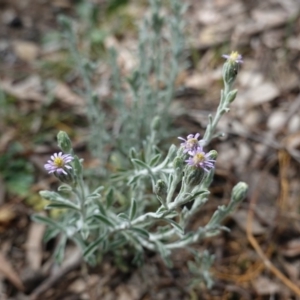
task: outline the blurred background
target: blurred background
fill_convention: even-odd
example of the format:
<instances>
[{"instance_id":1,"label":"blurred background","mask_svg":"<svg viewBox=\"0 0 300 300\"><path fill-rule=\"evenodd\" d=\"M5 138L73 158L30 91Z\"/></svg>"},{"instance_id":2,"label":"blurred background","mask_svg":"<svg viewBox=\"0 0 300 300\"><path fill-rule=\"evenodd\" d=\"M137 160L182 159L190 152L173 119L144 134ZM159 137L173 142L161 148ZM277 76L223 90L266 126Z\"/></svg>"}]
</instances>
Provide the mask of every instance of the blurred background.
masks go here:
<instances>
[{"instance_id":1,"label":"blurred background","mask_svg":"<svg viewBox=\"0 0 300 300\"><path fill-rule=\"evenodd\" d=\"M176 83L177 88L171 108L172 127L181 131L184 135L204 131L209 113L214 113L219 101L223 60L221 56L235 50L243 55L244 60L235 84L239 92L230 112L223 116L218 129L226 134L221 140L215 140L212 145L219 153L210 201L191 225L191 230L206 223L218 205L227 204L232 186L240 180L247 182L250 188L247 200L225 223L232 231L195 246L199 250L207 249L216 257L211 273L215 282L212 290L207 290L201 282L188 289L187 280L192 278L185 265L188 253L174 252L174 268L167 269L157 255L149 254L144 267L139 269L133 267L117 268L108 257L102 265L89 271L74 254L63 268L59 268L55 282L49 268L55 242L45 245L42 241L45 228L30 221L30 214L42 210L44 203L37 192L57 185L56 179L47 175L42 167L50 154L57 150L56 135L60 129L68 132L78 153L85 158L86 167L102 165L100 160L92 156L87 146L89 129L85 111L86 101L80 92L82 83L62 34L62 28L57 20L59 15L67 15L73 19L78 37L78 46L85 55L98 64L94 71L93 85L109 115L113 87L111 81L112 72L108 62L108 49L113 46L118 52L118 65L124 77L129 76L135 66L138 31L138 25L147 14L149 7L147 0L76 0L0 0L0 299L116 299L120 300L173 299L300 299L300 73L300 0L250 0L190 0L184 16L187 67L179 73ZM171 142L177 143L175 136Z\"/></svg>"}]
</instances>

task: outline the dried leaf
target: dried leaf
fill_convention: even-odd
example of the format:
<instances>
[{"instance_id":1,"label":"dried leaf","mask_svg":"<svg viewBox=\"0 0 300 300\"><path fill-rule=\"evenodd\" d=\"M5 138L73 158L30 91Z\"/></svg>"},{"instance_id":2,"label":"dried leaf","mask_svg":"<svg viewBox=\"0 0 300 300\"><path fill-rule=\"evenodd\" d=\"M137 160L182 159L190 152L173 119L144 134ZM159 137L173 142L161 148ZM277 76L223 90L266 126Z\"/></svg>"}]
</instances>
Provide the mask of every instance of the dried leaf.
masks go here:
<instances>
[{"instance_id":1,"label":"dried leaf","mask_svg":"<svg viewBox=\"0 0 300 300\"><path fill-rule=\"evenodd\" d=\"M296 239L294 239L290 241L282 247L281 248L281 253L285 256L290 257L294 257L300 255L300 238Z\"/></svg>"},{"instance_id":2,"label":"dried leaf","mask_svg":"<svg viewBox=\"0 0 300 300\"><path fill-rule=\"evenodd\" d=\"M25 62L30 62L34 61L37 57L39 53L40 50L38 46L35 44L31 42L25 41L20 41L22 40L13 42L13 48L16 55L22 60L27 61Z\"/></svg>"},{"instance_id":3,"label":"dried leaf","mask_svg":"<svg viewBox=\"0 0 300 300\"><path fill-rule=\"evenodd\" d=\"M264 276L259 276L253 283L254 287L256 291L259 295L272 295L281 291L281 286L268 278Z\"/></svg>"},{"instance_id":4,"label":"dried leaf","mask_svg":"<svg viewBox=\"0 0 300 300\"><path fill-rule=\"evenodd\" d=\"M0 251L0 273L2 273L18 290L23 291L24 289L23 283L22 282L17 272L15 272L15 271L7 258L3 256L3 255Z\"/></svg>"},{"instance_id":5,"label":"dried leaf","mask_svg":"<svg viewBox=\"0 0 300 300\"><path fill-rule=\"evenodd\" d=\"M30 226L26 244L26 259L28 263L28 264L33 270L37 270L40 268L42 260L43 254L43 252L42 241L46 226L43 224L32 222Z\"/></svg>"},{"instance_id":6,"label":"dried leaf","mask_svg":"<svg viewBox=\"0 0 300 300\"><path fill-rule=\"evenodd\" d=\"M237 223L242 230L246 232L247 226L247 217L248 213L246 210L240 209L233 214L232 217ZM253 235L260 235L264 233L265 233L266 230L254 216L252 223L251 231Z\"/></svg>"}]
</instances>

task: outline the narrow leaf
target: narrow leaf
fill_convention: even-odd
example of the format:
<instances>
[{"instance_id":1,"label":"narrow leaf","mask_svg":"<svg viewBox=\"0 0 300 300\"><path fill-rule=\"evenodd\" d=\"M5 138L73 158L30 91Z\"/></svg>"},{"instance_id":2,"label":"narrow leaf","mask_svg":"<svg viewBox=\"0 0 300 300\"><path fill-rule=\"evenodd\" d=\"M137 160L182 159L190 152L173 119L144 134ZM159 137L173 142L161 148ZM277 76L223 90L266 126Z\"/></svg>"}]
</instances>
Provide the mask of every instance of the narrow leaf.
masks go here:
<instances>
[{"instance_id":1,"label":"narrow leaf","mask_svg":"<svg viewBox=\"0 0 300 300\"><path fill-rule=\"evenodd\" d=\"M179 232L179 233L183 235L184 233L184 229L177 223L173 220L172 219L164 218L162 219L164 220L173 226L175 230Z\"/></svg>"},{"instance_id":2,"label":"narrow leaf","mask_svg":"<svg viewBox=\"0 0 300 300\"><path fill-rule=\"evenodd\" d=\"M52 227L62 230L60 231L64 231L64 228L56 221L52 220L52 219L45 216L43 216L35 214L35 215L32 216L31 219L36 222L45 224L51 227Z\"/></svg>"},{"instance_id":3,"label":"narrow leaf","mask_svg":"<svg viewBox=\"0 0 300 300\"><path fill-rule=\"evenodd\" d=\"M136 214L137 206L136 202L134 198L132 198L130 210L129 217L130 220L133 220Z\"/></svg>"},{"instance_id":4,"label":"narrow leaf","mask_svg":"<svg viewBox=\"0 0 300 300\"><path fill-rule=\"evenodd\" d=\"M45 209L69 209L79 211L79 209L75 204L63 203L58 202L54 203L52 201L52 203L46 206Z\"/></svg>"},{"instance_id":5,"label":"narrow leaf","mask_svg":"<svg viewBox=\"0 0 300 300\"><path fill-rule=\"evenodd\" d=\"M137 233L141 236L146 239L149 239L149 233L145 230L141 228L136 227L132 227L128 229Z\"/></svg>"},{"instance_id":6,"label":"narrow leaf","mask_svg":"<svg viewBox=\"0 0 300 300\"><path fill-rule=\"evenodd\" d=\"M97 214L92 217L107 225L111 227L114 227L115 224L108 219L108 217L101 214Z\"/></svg>"},{"instance_id":7,"label":"narrow leaf","mask_svg":"<svg viewBox=\"0 0 300 300\"><path fill-rule=\"evenodd\" d=\"M110 208L113 205L114 201L114 189L112 188L110 188L106 196L106 208Z\"/></svg>"},{"instance_id":8,"label":"narrow leaf","mask_svg":"<svg viewBox=\"0 0 300 300\"><path fill-rule=\"evenodd\" d=\"M149 164L151 166L155 166L157 164L161 157L161 156L160 152L159 154L155 155L151 160Z\"/></svg>"},{"instance_id":9,"label":"narrow leaf","mask_svg":"<svg viewBox=\"0 0 300 300\"><path fill-rule=\"evenodd\" d=\"M84 250L83 255L85 257L87 257L94 253L99 247L100 245L104 240L107 236L107 234L105 234L99 238L94 242L92 243Z\"/></svg>"}]
</instances>

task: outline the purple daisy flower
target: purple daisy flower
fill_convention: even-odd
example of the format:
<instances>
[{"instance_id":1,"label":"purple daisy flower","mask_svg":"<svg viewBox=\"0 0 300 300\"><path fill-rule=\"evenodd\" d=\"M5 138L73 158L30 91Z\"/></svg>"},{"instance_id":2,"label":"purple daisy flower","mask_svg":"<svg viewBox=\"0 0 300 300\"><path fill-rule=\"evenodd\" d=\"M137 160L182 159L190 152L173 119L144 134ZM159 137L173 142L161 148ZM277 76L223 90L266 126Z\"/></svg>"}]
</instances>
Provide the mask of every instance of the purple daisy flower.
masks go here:
<instances>
[{"instance_id":1,"label":"purple daisy flower","mask_svg":"<svg viewBox=\"0 0 300 300\"><path fill-rule=\"evenodd\" d=\"M64 154L61 152L58 153L54 153L51 157L51 160L48 160L47 164L44 165L44 167L48 172L49 174L54 173L55 173L58 175L63 173L63 174L67 175L69 174L65 171L72 169L72 167L68 164L74 159L72 155L68 154Z\"/></svg>"},{"instance_id":2,"label":"purple daisy flower","mask_svg":"<svg viewBox=\"0 0 300 300\"><path fill-rule=\"evenodd\" d=\"M189 151L193 151L197 149L199 147L199 143L198 139L200 136L200 134L198 133L194 134L196 135L190 134L187 137L187 139L181 138L183 137L179 137L177 138L183 141L184 141L181 145L184 149L184 153L188 153Z\"/></svg>"},{"instance_id":3,"label":"purple daisy flower","mask_svg":"<svg viewBox=\"0 0 300 300\"><path fill-rule=\"evenodd\" d=\"M200 146L194 151L189 151L188 154L192 156L187 160L185 161L189 164L188 165L200 168L207 172L211 169L214 168L215 160L210 158L209 154L204 152L202 147Z\"/></svg>"},{"instance_id":4,"label":"purple daisy flower","mask_svg":"<svg viewBox=\"0 0 300 300\"><path fill-rule=\"evenodd\" d=\"M222 57L226 59L230 62L233 63L233 62L239 64L243 63L243 59L241 54L240 54L236 51L232 51L230 55L226 54L223 54Z\"/></svg>"}]
</instances>

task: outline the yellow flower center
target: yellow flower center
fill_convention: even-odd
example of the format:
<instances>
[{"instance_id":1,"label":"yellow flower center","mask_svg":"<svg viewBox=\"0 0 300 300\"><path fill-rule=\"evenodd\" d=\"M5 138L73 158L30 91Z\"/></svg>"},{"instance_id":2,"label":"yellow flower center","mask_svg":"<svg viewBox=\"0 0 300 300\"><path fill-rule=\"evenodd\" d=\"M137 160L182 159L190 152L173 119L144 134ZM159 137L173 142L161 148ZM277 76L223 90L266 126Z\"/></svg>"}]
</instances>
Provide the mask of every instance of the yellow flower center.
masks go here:
<instances>
[{"instance_id":1,"label":"yellow flower center","mask_svg":"<svg viewBox=\"0 0 300 300\"><path fill-rule=\"evenodd\" d=\"M190 148L191 148L198 143L198 140L194 138L189 138L191 139L188 139L187 143Z\"/></svg>"},{"instance_id":2,"label":"yellow flower center","mask_svg":"<svg viewBox=\"0 0 300 300\"><path fill-rule=\"evenodd\" d=\"M205 156L204 153L196 153L193 158L194 163L197 164L198 164L204 161L205 160Z\"/></svg>"},{"instance_id":3,"label":"yellow flower center","mask_svg":"<svg viewBox=\"0 0 300 300\"><path fill-rule=\"evenodd\" d=\"M239 57L239 53L236 51L232 51L229 58L230 61L235 62Z\"/></svg>"},{"instance_id":4,"label":"yellow flower center","mask_svg":"<svg viewBox=\"0 0 300 300\"><path fill-rule=\"evenodd\" d=\"M65 164L64 165L64 160L60 157L56 157L55 159L54 157L53 163L54 163L56 167L63 168Z\"/></svg>"}]
</instances>

